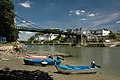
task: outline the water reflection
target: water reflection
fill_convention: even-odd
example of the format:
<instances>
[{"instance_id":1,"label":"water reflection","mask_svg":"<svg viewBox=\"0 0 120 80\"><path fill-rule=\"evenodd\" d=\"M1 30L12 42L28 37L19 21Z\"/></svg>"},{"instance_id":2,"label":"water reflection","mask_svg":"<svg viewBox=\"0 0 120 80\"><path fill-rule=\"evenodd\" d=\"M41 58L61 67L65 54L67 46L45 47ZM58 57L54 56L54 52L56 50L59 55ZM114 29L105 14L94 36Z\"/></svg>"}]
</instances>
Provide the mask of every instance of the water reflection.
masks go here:
<instances>
[{"instance_id":1,"label":"water reflection","mask_svg":"<svg viewBox=\"0 0 120 80\"><path fill-rule=\"evenodd\" d=\"M103 58L102 62L105 68L106 67L111 66L109 65L110 63L110 49L108 48L106 48L102 50L102 58Z\"/></svg>"}]
</instances>

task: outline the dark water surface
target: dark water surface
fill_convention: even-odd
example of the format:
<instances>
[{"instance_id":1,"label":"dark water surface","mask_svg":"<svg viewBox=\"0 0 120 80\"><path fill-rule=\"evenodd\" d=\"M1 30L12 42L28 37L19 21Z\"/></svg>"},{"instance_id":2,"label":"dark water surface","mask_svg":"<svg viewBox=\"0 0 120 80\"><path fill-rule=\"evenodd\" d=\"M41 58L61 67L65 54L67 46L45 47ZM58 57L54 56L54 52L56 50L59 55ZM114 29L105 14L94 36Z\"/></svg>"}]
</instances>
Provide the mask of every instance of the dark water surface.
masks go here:
<instances>
[{"instance_id":1,"label":"dark water surface","mask_svg":"<svg viewBox=\"0 0 120 80\"><path fill-rule=\"evenodd\" d=\"M26 45L25 47L29 48L27 49L38 50L50 51L55 52L60 52L72 55L75 57L69 57L66 59L75 65L90 65L90 63L94 60L95 60L97 64L101 65L102 69L101 67L101 73L107 75L115 77L118 77L116 78L120 77L120 47L108 48L110 47L76 47L66 46L62 46L46 45L40 45L42 46L34 45L35 46Z\"/></svg>"}]
</instances>

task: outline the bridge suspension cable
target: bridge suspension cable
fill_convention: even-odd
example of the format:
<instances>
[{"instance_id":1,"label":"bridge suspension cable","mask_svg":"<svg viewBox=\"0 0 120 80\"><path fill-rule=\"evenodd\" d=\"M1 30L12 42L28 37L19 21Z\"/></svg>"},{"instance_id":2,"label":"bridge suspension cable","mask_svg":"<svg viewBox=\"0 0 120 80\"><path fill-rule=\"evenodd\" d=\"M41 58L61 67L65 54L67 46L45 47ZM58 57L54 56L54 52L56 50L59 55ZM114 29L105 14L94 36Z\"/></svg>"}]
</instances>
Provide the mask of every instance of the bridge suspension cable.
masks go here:
<instances>
[{"instance_id":1,"label":"bridge suspension cable","mask_svg":"<svg viewBox=\"0 0 120 80\"><path fill-rule=\"evenodd\" d=\"M28 26L31 27L34 26L35 27L39 29L41 28L42 30L43 28L37 25L30 22L31 21L26 20L21 17L17 15L15 15L16 17L20 19L21 20L15 19L18 21L22 23L25 23L22 21L28 22L26 23L30 23L31 24L30 25L26 25ZM31 25L32 25L32 26L29 26Z\"/></svg>"},{"instance_id":2,"label":"bridge suspension cable","mask_svg":"<svg viewBox=\"0 0 120 80\"><path fill-rule=\"evenodd\" d=\"M21 23L23 23L23 22L17 19L15 20ZM25 25L28 26L32 28L34 28L30 25ZM19 26L18 25L18 27L19 27Z\"/></svg>"}]
</instances>

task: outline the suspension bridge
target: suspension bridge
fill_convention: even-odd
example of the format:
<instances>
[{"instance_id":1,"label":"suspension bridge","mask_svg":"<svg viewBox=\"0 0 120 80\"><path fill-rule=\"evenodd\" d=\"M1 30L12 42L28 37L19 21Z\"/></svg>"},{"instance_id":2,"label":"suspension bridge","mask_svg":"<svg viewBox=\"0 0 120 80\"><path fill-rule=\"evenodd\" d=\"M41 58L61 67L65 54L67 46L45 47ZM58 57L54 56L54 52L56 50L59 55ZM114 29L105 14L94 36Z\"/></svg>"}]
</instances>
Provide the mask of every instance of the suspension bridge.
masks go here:
<instances>
[{"instance_id":1,"label":"suspension bridge","mask_svg":"<svg viewBox=\"0 0 120 80\"><path fill-rule=\"evenodd\" d=\"M42 28L35 24L31 23L31 22L24 19L16 15L17 18L19 18L15 20L19 21L17 22L24 23L23 21L25 21L31 25L27 25L27 27L25 26L19 26L15 27L20 31L23 31L36 32L48 33L57 34L61 34L71 36L76 36L76 37L75 41L76 40L75 42L74 40L75 44L81 45L81 39L82 35L81 37L81 31L79 32L73 33L75 32L72 33L64 31L58 31L46 29Z\"/></svg>"},{"instance_id":2,"label":"suspension bridge","mask_svg":"<svg viewBox=\"0 0 120 80\"><path fill-rule=\"evenodd\" d=\"M17 25L17 29L20 31L23 31L36 32L48 33L59 34L67 35L71 35L75 36L80 35L80 33L76 34L78 33L72 33L61 31L57 31L45 29L33 28L26 27L18 26Z\"/></svg>"}]
</instances>

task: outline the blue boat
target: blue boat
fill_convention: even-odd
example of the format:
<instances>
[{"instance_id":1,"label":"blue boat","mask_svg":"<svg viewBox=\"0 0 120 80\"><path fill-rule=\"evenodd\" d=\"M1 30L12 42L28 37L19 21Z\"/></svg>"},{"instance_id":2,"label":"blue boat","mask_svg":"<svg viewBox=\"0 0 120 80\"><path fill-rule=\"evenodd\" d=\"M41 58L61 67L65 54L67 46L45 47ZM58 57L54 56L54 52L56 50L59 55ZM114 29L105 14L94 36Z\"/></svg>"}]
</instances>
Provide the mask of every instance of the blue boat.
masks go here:
<instances>
[{"instance_id":1,"label":"blue boat","mask_svg":"<svg viewBox=\"0 0 120 80\"><path fill-rule=\"evenodd\" d=\"M55 59L50 59L52 58L46 59L37 59L29 58L25 58L23 59L25 64L28 65L59 65L61 63L61 59L58 57Z\"/></svg>"},{"instance_id":2,"label":"blue boat","mask_svg":"<svg viewBox=\"0 0 120 80\"><path fill-rule=\"evenodd\" d=\"M59 65L55 65L55 66L58 71L58 72L67 74L76 73L95 73L99 71L99 67L94 67L94 68L91 66L73 66Z\"/></svg>"},{"instance_id":3,"label":"blue boat","mask_svg":"<svg viewBox=\"0 0 120 80\"><path fill-rule=\"evenodd\" d=\"M25 64L28 65L41 65L43 61L44 62L47 62L48 65L54 65L54 60L52 59L47 59L43 60L39 59L33 59L29 58L25 58L23 59Z\"/></svg>"}]
</instances>

